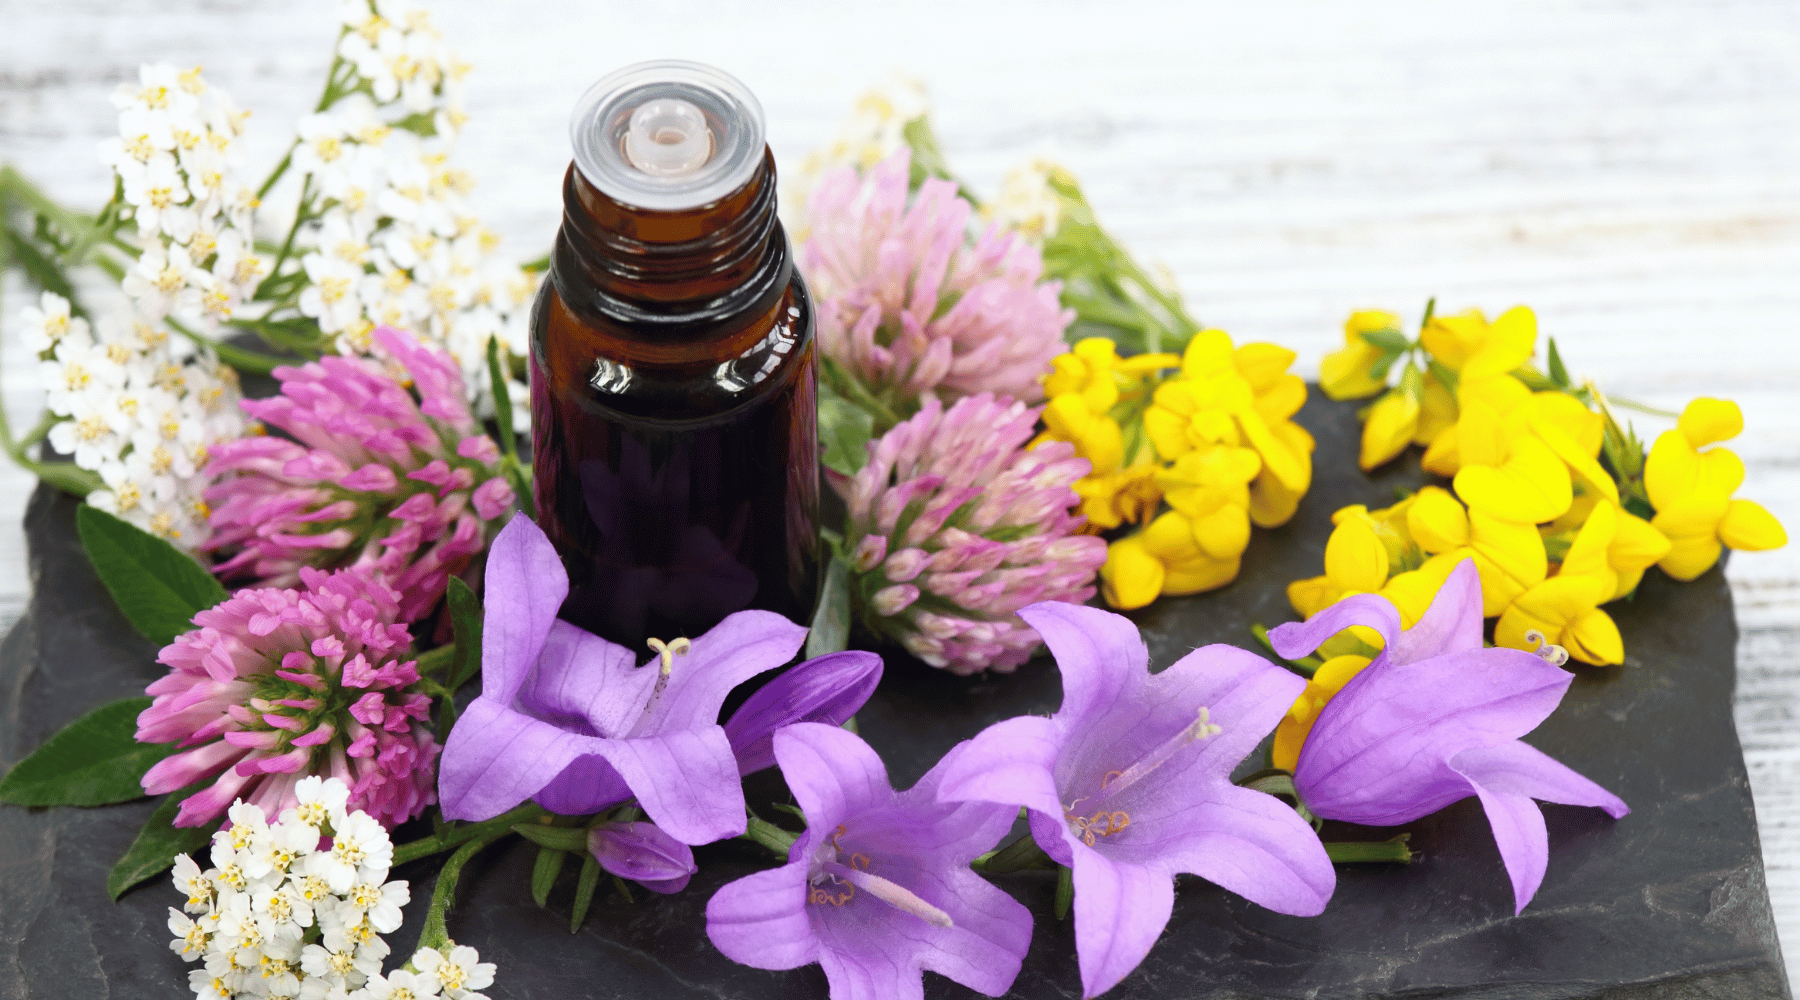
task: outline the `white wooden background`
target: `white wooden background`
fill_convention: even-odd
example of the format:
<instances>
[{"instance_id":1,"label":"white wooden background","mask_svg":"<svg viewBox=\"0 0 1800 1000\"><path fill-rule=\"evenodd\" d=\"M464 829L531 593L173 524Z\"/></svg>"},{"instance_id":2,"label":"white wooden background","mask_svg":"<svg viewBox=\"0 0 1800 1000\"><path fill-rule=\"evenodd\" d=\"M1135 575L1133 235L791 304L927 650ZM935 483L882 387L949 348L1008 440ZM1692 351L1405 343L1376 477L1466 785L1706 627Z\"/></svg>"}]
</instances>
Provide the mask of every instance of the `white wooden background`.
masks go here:
<instances>
[{"instance_id":1,"label":"white wooden background","mask_svg":"<svg viewBox=\"0 0 1800 1000\"><path fill-rule=\"evenodd\" d=\"M1694 0L1501 3L1028 2L932 4L445 0L431 6L454 47L474 65L462 162L481 180L475 202L521 260L544 251L557 225L568 109L590 81L624 63L666 55L711 61L742 77L763 100L777 157L789 165L830 134L862 88L896 70L930 85L940 135L956 169L990 192L1009 165L1047 154L1079 174L1103 220L1143 258L1168 265L1198 316L1243 340L1268 339L1297 348L1310 374L1353 307L1380 306L1415 315L1431 294L1446 308L1531 305L1577 375L1595 375L1609 392L1673 409L1701 393L1737 399L1748 429L1733 445L1750 470L1743 490L1800 532L1800 4ZM97 206L111 188L93 146L115 128L107 94L143 60L205 65L208 78L253 111L250 161L269 166L315 98L335 29L327 2L0 0L0 155L72 203ZM1728 567L1742 629L1737 717L1755 793L1777 922L1789 957L1800 951L1800 550L1736 556ZM20 534L0 529L0 618L14 619L29 595ZM40 405L14 342L4 350L7 411L28 426ZM0 524L16 524L32 481L9 469L0 476ZM5 313L15 315L21 296L9 285ZM1647 439L1668 423L1640 418Z\"/></svg>"}]
</instances>

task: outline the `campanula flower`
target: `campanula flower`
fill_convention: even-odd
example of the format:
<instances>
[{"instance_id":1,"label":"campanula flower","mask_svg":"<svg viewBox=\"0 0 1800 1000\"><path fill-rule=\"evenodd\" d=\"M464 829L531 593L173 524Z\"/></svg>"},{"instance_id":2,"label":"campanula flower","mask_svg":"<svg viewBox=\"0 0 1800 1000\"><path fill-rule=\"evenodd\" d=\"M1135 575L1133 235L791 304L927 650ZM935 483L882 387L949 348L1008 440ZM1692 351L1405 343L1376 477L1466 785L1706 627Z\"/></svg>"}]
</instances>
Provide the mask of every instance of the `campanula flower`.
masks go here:
<instances>
[{"instance_id":1,"label":"campanula flower","mask_svg":"<svg viewBox=\"0 0 1800 1000\"><path fill-rule=\"evenodd\" d=\"M907 791L893 792L881 758L856 736L834 726L800 722L774 736L774 753L808 826L790 848L787 865L741 878L721 888L706 905L707 936L727 958L758 969L783 970L819 962L828 980L833 1000L922 997L922 970L934 971L983 994L998 997L1012 986L1031 938L1030 911L970 870L970 863L1004 837L1016 814L1012 807L982 802L939 802L942 777L956 749Z\"/></svg>"},{"instance_id":2,"label":"campanula flower","mask_svg":"<svg viewBox=\"0 0 1800 1000\"><path fill-rule=\"evenodd\" d=\"M541 530L527 518L515 516L488 551L482 659L482 691L460 717L447 740L440 769L439 788L446 818L477 820L493 817L529 798L555 813L587 814L634 797L662 831L684 844L702 844L743 833L745 818L738 762L717 716L731 688L788 660L799 648L806 631L771 612L746 611L733 614L701 637L652 641L657 656L640 668L633 653L556 618L569 586L560 558Z\"/></svg>"},{"instance_id":3,"label":"campanula flower","mask_svg":"<svg viewBox=\"0 0 1800 1000\"><path fill-rule=\"evenodd\" d=\"M816 722L834 726L843 724L867 702L883 675L883 661L877 654L858 650L848 650L821 656L792 667L755 691L722 726L744 776L776 765L771 743L774 732L796 722Z\"/></svg>"},{"instance_id":4,"label":"campanula flower","mask_svg":"<svg viewBox=\"0 0 1800 1000\"><path fill-rule=\"evenodd\" d=\"M675 839L652 823L639 822L603 822L590 829L588 836L589 851L603 869L611 874L636 881L652 891L663 894L679 893L698 869L689 846Z\"/></svg>"},{"instance_id":5,"label":"campanula flower","mask_svg":"<svg viewBox=\"0 0 1800 1000\"><path fill-rule=\"evenodd\" d=\"M1298 753L1293 779L1306 806L1320 817L1374 826L1403 824L1471 795L1479 796L1512 883L1517 913L1524 909L1543 880L1548 858L1548 837L1542 813L1533 800L1600 807L1616 819L1630 811L1620 798L1520 740L1557 707L1573 676L1536 655L1517 649L1483 648L1480 579L1472 561L1464 561L1452 573L1416 626L1402 631L1396 608L1378 595L1348 597L1303 623L1290 623L1269 631L1270 642L1282 657L1302 657L1345 628L1358 625L1379 630L1386 642L1380 655L1354 675L1320 709Z\"/></svg>"},{"instance_id":6,"label":"campanula flower","mask_svg":"<svg viewBox=\"0 0 1800 1000\"><path fill-rule=\"evenodd\" d=\"M1021 716L991 726L947 760L938 796L945 801L987 801L1028 808L1033 838L1053 859L1073 869L1075 932L1084 995L1093 997L1112 987L1143 961L1172 914L1175 873L1195 873L1276 912L1312 916L1322 911L1335 886L1335 874L1319 840L1295 811L1273 797L1231 784L1230 772L1274 727L1305 686L1305 681L1248 652L1217 644L1197 650L1158 674L1149 674L1147 651L1135 626L1122 616L1075 605L1038 604L1021 612L1045 639L1062 673L1064 703L1052 717Z\"/></svg>"}]
</instances>

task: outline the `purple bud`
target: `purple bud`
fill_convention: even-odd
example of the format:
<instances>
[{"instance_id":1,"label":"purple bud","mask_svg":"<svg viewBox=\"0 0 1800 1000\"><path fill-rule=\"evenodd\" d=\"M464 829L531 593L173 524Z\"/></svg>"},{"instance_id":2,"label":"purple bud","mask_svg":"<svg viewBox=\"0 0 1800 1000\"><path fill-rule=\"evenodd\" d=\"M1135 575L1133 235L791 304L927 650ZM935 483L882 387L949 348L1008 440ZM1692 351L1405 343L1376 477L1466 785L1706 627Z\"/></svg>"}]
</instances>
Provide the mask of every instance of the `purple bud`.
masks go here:
<instances>
[{"instance_id":1,"label":"purple bud","mask_svg":"<svg viewBox=\"0 0 1800 1000\"><path fill-rule=\"evenodd\" d=\"M853 650L827 654L796 665L761 688L736 710L723 727L743 776L775 765L771 740L776 731L795 722L816 722L839 726L857 712L873 693L883 673L882 659L874 653Z\"/></svg>"},{"instance_id":2,"label":"purple bud","mask_svg":"<svg viewBox=\"0 0 1800 1000\"><path fill-rule=\"evenodd\" d=\"M611 822L598 825L589 831L588 848L602 868L614 875L636 881L652 891L664 894L676 893L684 888L697 869L690 847L672 838L651 822Z\"/></svg>"}]
</instances>

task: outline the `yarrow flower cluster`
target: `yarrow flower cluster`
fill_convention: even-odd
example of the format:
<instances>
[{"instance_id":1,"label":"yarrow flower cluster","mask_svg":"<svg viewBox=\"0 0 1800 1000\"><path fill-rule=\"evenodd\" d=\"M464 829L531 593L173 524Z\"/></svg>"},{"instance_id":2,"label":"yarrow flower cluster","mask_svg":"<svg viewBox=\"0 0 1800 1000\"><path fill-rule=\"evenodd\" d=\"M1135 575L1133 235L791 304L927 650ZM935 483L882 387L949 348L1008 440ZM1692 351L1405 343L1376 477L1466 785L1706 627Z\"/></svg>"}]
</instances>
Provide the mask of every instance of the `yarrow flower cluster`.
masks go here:
<instances>
[{"instance_id":1,"label":"yarrow flower cluster","mask_svg":"<svg viewBox=\"0 0 1800 1000\"><path fill-rule=\"evenodd\" d=\"M869 459L848 488L846 544L868 627L897 641L924 662L964 675L990 669L1009 673L1036 651L1039 637L1016 613L1020 608L1041 600L1083 602L1094 595L1093 577L1105 558L1105 542L1079 533L1085 519L1071 510L1080 500L1070 486L1092 468L1065 441L1024 449L1040 411L982 393L944 409L934 397L925 397L920 412L868 446Z\"/></svg>"},{"instance_id":2,"label":"yarrow flower cluster","mask_svg":"<svg viewBox=\"0 0 1800 1000\"><path fill-rule=\"evenodd\" d=\"M338 7L344 30L337 50L349 77L332 104L300 120L293 162L322 208L306 229L301 264L309 281L297 304L345 354L382 353L372 331L383 325L408 329L448 351L460 366L469 398L481 412L492 412L485 350L491 337L505 350L523 354L528 306L536 290L533 277L495 253L499 237L481 224L466 200L474 178L450 162L454 139L466 123L459 82L470 67L453 57L422 7L398 0L344 0ZM509 388L516 399L524 393L516 383Z\"/></svg>"},{"instance_id":3,"label":"yarrow flower cluster","mask_svg":"<svg viewBox=\"0 0 1800 1000\"><path fill-rule=\"evenodd\" d=\"M72 312L71 302L53 292L43 292L37 305L21 311L24 347L40 356L39 377L48 388L46 407L58 419L47 435L52 448L71 456L78 467L98 473L103 487L89 494L89 503L185 548L196 548L208 537L208 513L195 472L207 463L211 446L241 433L245 423L237 406L240 396L236 372L207 354L181 353L163 328L140 320L125 325L103 321L98 330Z\"/></svg>"},{"instance_id":4,"label":"yarrow flower cluster","mask_svg":"<svg viewBox=\"0 0 1800 1000\"><path fill-rule=\"evenodd\" d=\"M493 983L495 965L481 962L474 948L452 946L419 950L409 963L417 971L397 970L382 976L382 964L392 950L380 935L398 930L411 895L406 881L386 881L394 849L384 828L364 812L347 810L349 790L340 780L309 777L296 784L294 803L271 822L263 808L240 800L229 808L229 825L213 835L210 868L203 871L188 854L175 859L174 886L187 897L182 909L169 908L170 948L186 961L205 963L190 973L190 986L201 1000L317 998L321 1000L487 1000L479 991Z\"/></svg>"},{"instance_id":5,"label":"yarrow flower cluster","mask_svg":"<svg viewBox=\"0 0 1800 1000\"><path fill-rule=\"evenodd\" d=\"M202 332L213 332L250 298L271 267L254 249L252 218L259 197L237 174L242 158L236 143L248 114L238 111L227 95L202 81L199 67L183 72L166 63L142 66L138 85L121 85L112 100L120 110L119 137L100 143L100 159L117 172L125 202L137 224L142 252L121 283L145 319L158 323L167 316Z\"/></svg>"},{"instance_id":6,"label":"yarrow flower cluster","mask_svg":"<svg viewBox=\"0 0 1800 1000\"><path fill-rule=\"evenodd\" d=\"M499 449L470 415L459 370L449 357L396 330L381 328L374 340L410 376L411 393L371 359L331 357L296 368L276 368L283 392L274 398L243 402L245 411L294 437L250 436L216 445L205 473L216 481L207 491L215 534L206 547L220 560L214 571L224 578L275 587L293 585L303 567L351 564L377 572L401 594L401 619L409 622L426 614L440 600L450 576L485 548L489 529L515 502L513 489L498 471Z\"/></svg>"},{"instance_id":7,"label":"yarrow flower cluster","mask_svg":"<svg viewBox=\"0 0 1800 1000\"><path fill-rule=\"evenodd\" d=\"M874 168L866 178L848 166L827 173L807 209L811 233L799 251L801 266L817 298L820 344L825 354L888 406L907 410L924 394L940 394L947 400L989 391L1029 401L1042 398L1041 376L1052 358L1063 351L1063 333L1075 316L1058 303L1059 282L1044 282L1042 254L1018 235L991 226L971 244L967 235L972 208L952 182L928 178L909 201L909 151L901 150Z\"/></svg>"},{"instance_id":8,"label":"yarrow flower cluster","mask_svg":"<svg viewBox=\"0 0 1800 1000\"><path fill-rule=\"evenodd\" d=\"M419 815L436 800L434 765L440 749L428 727L431 698L412 689L421 680L414 660L404 658L412 637L399 619L399 595L369 570L355 567L330 574L304 567L299 573L304 589L247 589L194 617L195 629L176 638L158 657L172 671L146 688L155 701L138 717L138 742L175 743L185 749L155 764L141 780L147 794L162 794L213 778L215 783L183 800L174 825L199 826L215 821L233 800L241 798L270 815L301 805L298 788L310 776L328 775L342 782L353 805L389 828Z\"/></svg>"},{"instance_id":9,"label":"yarrow flower cluster","mask_svg":"<svg viewBox=\"0 0 1800 1000\"><path fill-rule=\"evenodd\" d=\"M778 207L787 230L797 245L809 238L808 206L811 196L827 173L845 166L866 172L909 145L907 129L919 125L929 112L929 102L922 82L898 74L862 94L853 105L851 114L831 141L807 154L797 169L783 172Z\"/></svg>"}]
</instances>

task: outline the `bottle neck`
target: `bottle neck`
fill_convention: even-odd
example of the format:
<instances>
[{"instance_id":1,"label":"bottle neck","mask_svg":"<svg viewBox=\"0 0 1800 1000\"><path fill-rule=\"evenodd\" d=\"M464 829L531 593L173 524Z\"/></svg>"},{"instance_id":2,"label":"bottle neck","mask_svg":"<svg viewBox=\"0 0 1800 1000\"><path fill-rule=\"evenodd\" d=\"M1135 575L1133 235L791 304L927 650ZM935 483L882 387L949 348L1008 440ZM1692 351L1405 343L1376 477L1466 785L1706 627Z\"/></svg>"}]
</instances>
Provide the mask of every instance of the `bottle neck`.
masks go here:
<instances>
[{"instance_id":1,"label":"bottle neck","mask_svg":"<svg viewBox=\"0 0 1800 1000\"><path fill-rule=\"evenodd\" d=\"M765 150L762 165L745 185L717 202L687 211L650 211L621 203L595 188L572 164L565 177L563 222L554 246L549 277L560 299L587 325L601 329L615 339L639 342L653 354L701 347L740 330L746 320L767 312L784 292L794 269L777 215L773 156Z\"/></svg>"}]
</instances>

